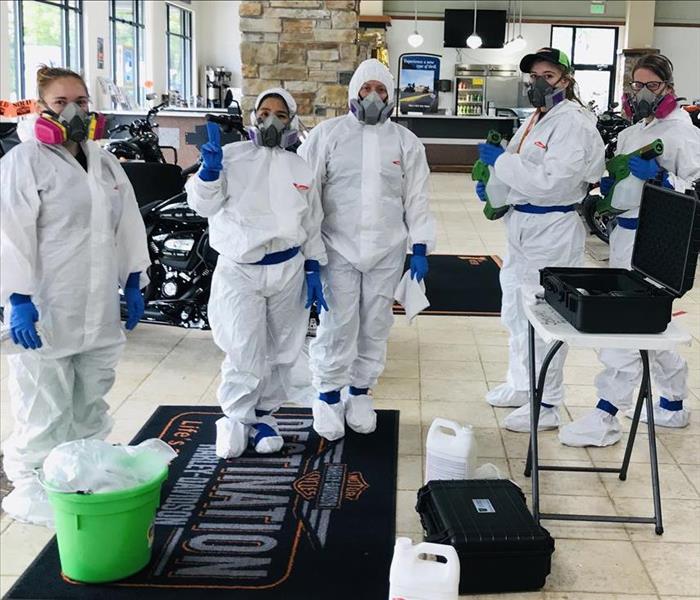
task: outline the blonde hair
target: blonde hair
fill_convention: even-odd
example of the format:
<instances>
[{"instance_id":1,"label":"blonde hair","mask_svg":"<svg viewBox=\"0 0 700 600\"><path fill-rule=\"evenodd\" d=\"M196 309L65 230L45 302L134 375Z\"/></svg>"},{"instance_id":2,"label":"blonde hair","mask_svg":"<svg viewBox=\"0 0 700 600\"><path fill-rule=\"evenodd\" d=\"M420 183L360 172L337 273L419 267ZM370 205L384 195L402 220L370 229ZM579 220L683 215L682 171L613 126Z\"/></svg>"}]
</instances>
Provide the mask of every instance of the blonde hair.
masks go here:
<instances>
[{"instance_id":1,"label":"blonde hair","mask_svg":"<svg viewBox=\"0 0 700 600\"><path fill-rule=\"evenodd\" d=\"M58 67L50 67L46 65L41 65L38 69L36 74L37 82L37 94L39 99L43 101L43 95L49 85L58 80L64 78L73 78L79 81L85 89L87 95L89 95L87 85L85 81L81 75L69 69Z\"/></svg>"}]
</instances>

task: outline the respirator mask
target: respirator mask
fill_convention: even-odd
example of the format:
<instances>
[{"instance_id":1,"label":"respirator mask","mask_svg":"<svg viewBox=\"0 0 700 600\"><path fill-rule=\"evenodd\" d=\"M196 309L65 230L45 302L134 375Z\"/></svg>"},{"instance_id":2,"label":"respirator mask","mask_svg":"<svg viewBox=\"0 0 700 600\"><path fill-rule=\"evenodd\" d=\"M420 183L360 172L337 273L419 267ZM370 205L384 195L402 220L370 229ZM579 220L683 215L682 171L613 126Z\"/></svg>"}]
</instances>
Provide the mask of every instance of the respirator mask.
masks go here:
<instances>
[{"instance_id":1,"label":"respirator mask","mask_svg":"<svg viewBox=\"0 0 700 600\"><path fill-rule=\"evenodd\" d=\"M80 108L78 104L73 102L66 105L60 114L48 109L43 110L35 123L35 135L38 140L47 144L62 144L68 141L79 143L88 140L96 140L102 138L105 130L106 120L103 114L92 112L87 112Z\"/></svg>"},{"instance_id":2,"label":"respirator mask","mask_svg":"<svg viewBox=\"0 0 700 600\"><path fill-rule=\"evenodd\" d=\"M284 149L294 145L298 140L298 130L292 126L295 122L295 117L287 124L283 123L276 115L272 114L263 119L255 117L255 111L251 115L252 126L246 128L250 140L256 145L260 147L268 147L272 148L277 147Z\"/></svg>"},{"instance_id":3,"label":"respirator mask","mask_svg":"<svg viewBox=\"0 0 700 600\"><path fill-rule=\"evenodd\" d=\"M387 120L393 111L394 106L394 102L384 102L376 91L372 91L363 99L354 99L350 100L350 110L359 121L369 125L381 124Z\"/></svg>"},{"instance_id":4,"label":"respirator mask","mask_svg":"<svg viewBox=\"0 0 700 600\"><path fill-rule=\"evenodd\" d=\"M661 95L657 95L646 87L636 92L623 94L622 103L625 114L635 123L652 115L658 118L663 118L669 115L675 108L677 104L677 97L672 93Z\"/></svg>"},{"instance_id":5,"label":"respirator mask","mask_svg":"<svg viewBox=\"0 0 700 600\"><path fill-rule=\"evenodd\" d=\"M556 88L547 82L544 77L537 77L534 82L531 81L526 84L528 85L527 94L528 98L533 107L538 108L544 108L548 110L566 98L566 88L562 89ZM560 78L556 83L562 80Z\"/></svg>"}]
</instances>

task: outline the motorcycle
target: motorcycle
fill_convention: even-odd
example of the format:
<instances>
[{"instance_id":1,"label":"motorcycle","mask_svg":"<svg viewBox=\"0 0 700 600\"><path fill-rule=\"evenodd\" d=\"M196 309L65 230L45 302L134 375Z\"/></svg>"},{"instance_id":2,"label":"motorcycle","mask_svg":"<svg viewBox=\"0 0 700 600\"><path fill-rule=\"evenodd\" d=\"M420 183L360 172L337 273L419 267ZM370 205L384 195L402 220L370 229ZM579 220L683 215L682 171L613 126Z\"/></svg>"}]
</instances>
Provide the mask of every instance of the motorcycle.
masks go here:
<instances>
[{"instance_id":1,"label":"motorcycle","mask_svg":"<svg viewBox=\"0 0 700 600\"><path fill-rule=\"evenodd\" d=\"M148 118L135 124L120 126L121 130L128 130L134 134L129 141L129 148L149 149L142 154L151 158L146 162L122 162L123 166L134 188L145 225L151 265L148 270L150 281L144 292L146 309L142 320L188 328L209 329L207 307L212 276L219 254L209 245L208 222L189 207L184 186L189 176L198 170L199 162L183 170L179 166L163 163L155 149L158 144L152 121ZM240 139L245 133L241 116L239 112L219 115L207 115L206 119L219 125L225 133L235 133ZM165 199L152 199L157 190L167 190ZM126 316L126 306L122 301L122 317ZM125 146L118 146L120 153Z\"/></svg>"},{"instance_id":2,"label":"motorcycle","mask_svg":"<svg viewBox=\"0 0 700 600\"><path fill-rule=\"evenodd\" d=\"M184 186L188 177L199 169L199 162L183 170L176 166L167 164L122 162L135 190L146 229L151 266L148 271L150 281L144 292L146 306L143 321L188 328L209 329L207 309L212 277L219 255L209 244L208 221L189 207ZM225 139L229 133L242 140L246 135L240 110L225 114L207 114L206 119L219 125ZM318 314L312 308L307 334L313 338L318 322ZM143 126L139 133L146 139L134 141L134 145L153 144L153 138ZM153 199L155 182L157 190L170 190L165 199ZM126 305L122 302L122 318L126 318Z\"/></svg>"},{"instance_id":3,"label":"motorcycle","mask_svg":"<svg viewBox=\"0 0 700 600\"><path fill-rule=\"evenodd\" d=\"M177 149L171 146L161 146L156 131L158 124L153 120L158 113L167 106L167 103L162 103L149 110L145 119L136 119L130 123L117 126L107 131L110 138L123 132L128 132L129 138L112 139L104 148L121 160L138 160L153 163L167 163L162 150L167 149L174 153L174 164L178 162Z\"/></svg>"},{"instance_id":4,"label":"motorcycle","mask_svg":"<svg viewBox=\"0 0 700 600\"><path fill-rule=\"evenodd\" d=\"M590 232L603 241L608 243L610 234L616 225L616 216L602 215L596 209L597 202L600 198L600 194L594 192L599 189L598 184L594 184L589 189L587 196L580 205L579 212ZM615 110L619 103L612 103L607 110L598 116L597 123L597 129L605 145L605 161L609 160L616 154L618 134L632 124L623 117L621 113Z\"/></svg>"}]
</instances>

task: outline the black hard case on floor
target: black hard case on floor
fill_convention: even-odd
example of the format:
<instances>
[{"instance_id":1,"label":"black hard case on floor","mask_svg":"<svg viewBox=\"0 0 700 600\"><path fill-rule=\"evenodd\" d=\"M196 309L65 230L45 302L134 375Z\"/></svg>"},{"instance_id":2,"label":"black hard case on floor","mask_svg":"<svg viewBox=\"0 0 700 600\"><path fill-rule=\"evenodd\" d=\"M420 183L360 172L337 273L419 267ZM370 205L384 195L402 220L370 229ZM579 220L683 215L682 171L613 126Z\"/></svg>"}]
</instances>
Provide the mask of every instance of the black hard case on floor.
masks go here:
<instances>
[{"instance_id":1,"label":"black hard case on floor","mask_svg":"<svg viewBox=\"0 0 700 600\"><path fill-rule=\"evenodd\" d=\"M460 593L487 593L535 590L541 588L550 572L554 541L547 530L537 524L528 509L521 489L509 480L459 480L449 481L431 481L418 491L417 509L425 532L425 541L450 545L456 548L460 561Z\"/></svg>"},{"instance_id":2,"label":"black hard case on floor","mask_svg":"<svg viewBox=\"0 0 700 600\"><path fill-rule=\"evenodd\" d=\"M587 333L618 333L643 334L664 332L671 319L673 300L692 288L700 245L700 206L697 195L683 194L647 183L644 187L632 260L632 270L616 269L551 267L540 270L540 282L544 289L545 300L578 330Z\"/></svg>"}]
</instances>

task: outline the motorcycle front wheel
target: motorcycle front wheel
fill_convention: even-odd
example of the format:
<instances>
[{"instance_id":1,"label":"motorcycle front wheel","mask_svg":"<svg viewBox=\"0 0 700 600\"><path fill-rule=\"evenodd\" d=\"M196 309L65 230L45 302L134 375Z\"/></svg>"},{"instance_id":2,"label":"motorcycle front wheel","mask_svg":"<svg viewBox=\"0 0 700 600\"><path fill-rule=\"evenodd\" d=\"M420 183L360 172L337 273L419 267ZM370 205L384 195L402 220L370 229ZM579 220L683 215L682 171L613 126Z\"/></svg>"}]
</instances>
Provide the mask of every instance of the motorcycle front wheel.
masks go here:
<instances>
[{"instance_id":1,"label":"motorcycle front wheel","mask_svg":"<svg viewBox=\"0 0 700 600\"><path fill-rule=\"evenodd\" d=\"M581 213L590 233L594 235L606 243L609 243L609 238L610 234L616 225L616 217L614 216L600 214L596 209L597 202L600 197L596 195L589 194L582 203L581 209Z\"/></svg>"}]
</instances>

